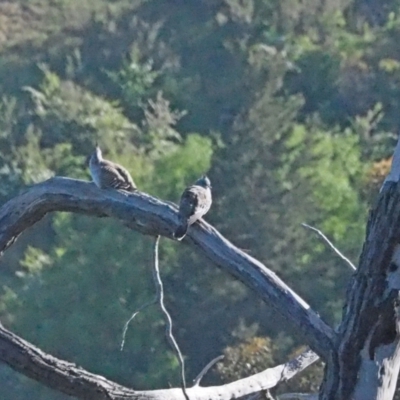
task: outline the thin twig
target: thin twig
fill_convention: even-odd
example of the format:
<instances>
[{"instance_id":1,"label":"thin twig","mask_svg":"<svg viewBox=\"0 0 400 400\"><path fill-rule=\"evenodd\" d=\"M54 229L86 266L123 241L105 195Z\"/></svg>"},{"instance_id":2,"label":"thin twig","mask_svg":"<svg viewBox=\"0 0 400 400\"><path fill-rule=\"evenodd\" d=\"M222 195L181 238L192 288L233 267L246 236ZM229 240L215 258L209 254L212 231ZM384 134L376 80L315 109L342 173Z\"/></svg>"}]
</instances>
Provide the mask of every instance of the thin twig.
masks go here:
<instances>
[{"instance_id":1,"label":"thin twig","mask_svg":"<svg viewBox=\"0 0 400 400\"><path fill-rule=\"evenodd\" d=\"M121 350L122 352L125 341L125 339L129 323L135 318L137 314L138 314L146 308L154 304L156 304L160 302L160 298L161 292L158 282L158 280L157 271L153 263L152 273L156 291L156 293L153 299L142 305L138 310L133 313L129 320L125 323L120 350Z\"/></svg>"},{"instance_id":2,"label":"thin twig","mask_svg":"<svg viewBox=\"0 0 400 400\"><path fill-rule=\"evenodd\" d=\"M335 253L349 265L351 269L356 270L356 268L354 264L337 249L332 243L320 230L305 223L302 223L301 225L315 232L320 236L322 237L325 242L329 245L331 249L333 249Z\"/></svg>"},{"instance_id":3,"label":"thin twig","mask_svg":"<svg viewBox=\"0 0 400 400\"><path fill-rule=\"evenodd\" d=\"M164 291L159 269L158 252L158 248L159 244L160 236L157 236L155 240L154 249L154 269L156 278L157 288L159 295L159 302L161 309L165 316L167 324L166 329L166 334L168 341L175 352L177 356L181 369L181 376L182 390L186 400L190 400L187 394L186 389L185 369L184 360L178 345L173 335L172 330L172 320L164 304Z\"/></svg>"},{"instance_id":4,"label":"thin twig","mask_svg":"<svg viewBox=\"0 0 400 400\"><path fill-rule=\"evenodd\" d=\"M209 362L202 370L194 380L193 383L193 387L199 386L201 380L204 376L216 363L224 358L224 355L220 355Z\"/></svg>"},{"instance_id":5,"label":"thin twig","mask_svg":"<svg viewBox=\"0 0 400 400\"><path fill-rule=\"evenodd\" d=\"M126 335L128 328L129 324L136 316L137 315L146 308L158 302L158 293L152 300L142 305L139 309L135 311L132 315L127 321L124 326L121 343L120 350L121 351L122 351L125 343Z\"/></svg>"}]
</instances>

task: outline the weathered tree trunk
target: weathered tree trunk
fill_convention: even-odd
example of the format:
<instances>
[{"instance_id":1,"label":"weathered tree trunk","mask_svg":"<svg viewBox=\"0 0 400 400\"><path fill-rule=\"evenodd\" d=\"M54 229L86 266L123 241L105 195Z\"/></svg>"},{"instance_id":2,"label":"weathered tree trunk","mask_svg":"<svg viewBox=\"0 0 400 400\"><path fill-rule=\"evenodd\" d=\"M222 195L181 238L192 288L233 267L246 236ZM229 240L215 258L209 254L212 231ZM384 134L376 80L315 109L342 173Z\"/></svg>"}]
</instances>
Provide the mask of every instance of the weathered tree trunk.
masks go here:
<instances>
[{"instance_id":1,"label":"weathered tree trunk","mask_svg":"<svg viewBox=\"0 0 400 400\"><path fill-rule=\"evenodd\" d=\"M338 332L336 354L332 354L327 364L324 381L321 390L320 399L327 400L392 400L395 391L400 364L399 327L400 252L400 185L396 178L396 182L386 182L376 205L371 212L367 227L366 239L360 259L359 266L349 285L347 295L347 303L344 309L343 320Z\"/></svg>"}]
</instances>

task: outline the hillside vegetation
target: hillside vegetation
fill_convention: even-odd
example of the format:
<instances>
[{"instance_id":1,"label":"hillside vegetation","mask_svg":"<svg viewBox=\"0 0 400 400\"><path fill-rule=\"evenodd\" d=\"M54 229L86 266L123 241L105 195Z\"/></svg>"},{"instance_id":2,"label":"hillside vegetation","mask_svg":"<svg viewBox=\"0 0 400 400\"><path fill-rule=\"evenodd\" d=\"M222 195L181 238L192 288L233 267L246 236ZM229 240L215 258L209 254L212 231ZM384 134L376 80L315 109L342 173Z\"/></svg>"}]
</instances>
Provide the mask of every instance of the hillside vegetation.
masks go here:
<instances>
[{"instance_id":1,"label":"hillside vegetation","mask_svg":"<svg viewBox=\"0 0 400 400\"><path fill-rule=\"evenodd\" d=\"M0 0L0 199L2 203L32 184L56 175L90 180L87 159L98 141L106 157L126 166L140 190L176 203L184 187L206 172L212 181L214 202L206 219L236 245L264 262L332 324L339 322L351 269L311 232L301 226L302 221L321 229L351 260L358 260L369 208L390 165L390 156L400 125L400 0L245 0ZM164 337L164 322L159 309L154 306L139 314L128 330L124 350L119 351L123 327L133 312L155 294L151 276L152 240L111 221L61 213L47 216L17 242L1 259L0 320L5 326L50 353L136 389L179 386L179 366ZM187 382L191 381L211 359L225 352L226 357L204 380L204 384L219 383L260 371L285 359L302 345L284 322L237 281L223 273L181 245L161 239L160 263L166 288L166 303L174 319L175 332L187 362ZM1 398L19 400L67 399L0 365ZM279 390L317 391L323 367L318 364Z\"/></svg>"}]
</instances>

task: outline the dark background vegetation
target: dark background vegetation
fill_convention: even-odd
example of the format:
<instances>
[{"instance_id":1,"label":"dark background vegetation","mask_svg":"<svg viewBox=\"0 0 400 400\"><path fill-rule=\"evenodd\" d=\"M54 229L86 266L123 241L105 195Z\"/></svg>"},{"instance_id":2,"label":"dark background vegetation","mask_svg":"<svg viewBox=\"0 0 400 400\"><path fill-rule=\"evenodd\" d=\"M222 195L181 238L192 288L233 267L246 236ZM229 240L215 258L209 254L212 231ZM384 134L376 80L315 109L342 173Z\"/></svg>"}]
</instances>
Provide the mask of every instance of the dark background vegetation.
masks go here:
<instances>
[{"instance_id":1,"label":"dark background vegetation","mask_svg":"<svg viewBox=\"0 0 400 400\"><path fill-rule=\"evenodd\" d=\"M207 217L228 239L270 267L332 325L339 323L350 269L300 223L306 222L323 230L346 255L356 262L360 252L368 209L389 166L391 154L400 123L400 0L381 0L0 0L0 198L1 204L30 185L58 174L88 180L87 158L98 140L106 157L126 165L141 190L177 203L182 189L206 171L211 178L215 201ZM155 305L139 315L129 327L124 351L119 350L123 326L134 310L154 296L151 274L152 239L131 231L116 222L61 213L49 216L24 235L1 259L0 319L4 325L48 352L135 389L158 388L179 385L178 363L165 341L163 316ZM203 384L218 384L249 375L281 362L301 349L295 332L244 286L180 244L165 239L161 241L160 263L167 293L166 303L174 319L176 335L187 362L187 379L189 383L209 360L225 352L226 358L204 380ZM68 398L0 366L0 398L17 400L62 399ZM318 364L279 390L317 391L323 368Z\"/></svg>"}]
</instances>

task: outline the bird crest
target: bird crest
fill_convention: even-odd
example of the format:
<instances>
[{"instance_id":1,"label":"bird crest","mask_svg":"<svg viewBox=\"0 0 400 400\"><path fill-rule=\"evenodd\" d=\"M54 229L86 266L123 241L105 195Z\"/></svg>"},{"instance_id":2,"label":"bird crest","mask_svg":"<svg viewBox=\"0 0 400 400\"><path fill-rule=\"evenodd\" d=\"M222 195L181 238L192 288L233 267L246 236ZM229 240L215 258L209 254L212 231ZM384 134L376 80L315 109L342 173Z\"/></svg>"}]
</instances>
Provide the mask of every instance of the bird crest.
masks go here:
<instances>
[{"instance_id":1,"label":"bird crest","mask_svg":"<svg viewBox=\"0 0 400 400\"><path fill-rule=\"evenodd\" d=\"M117 189L122 189L131 192L136 191L136 186L129 172L123 166L109 160L103 159L101 150L97 142L96 144L95 151L90 158L89 167L92 178L94 182L99 188L104 189L110 188Z\"/></svg>"},{"instance_id":2,"label":"bird crest","mask_svg":"<svg viewBox=\"0 0 400 400\"><path fill-rule=\"evenodd\" d=\"M196 185L206 188L211 188L211 182L209 178L205 175L204 175L196 181L195 184Z\"/></svg>"},{"instance_id":3,"label":"bird crest","mask_svg":"<svg viewBox=\"0 0 400 400\"><path fill-rule=\"evenodd\" d=\"M94 159L98 161L102 160L103 159L102 155L102 151L100 147L96 141L95 149L94 153L92 155L93 159Z\"/></svg>"}]
</instances>

